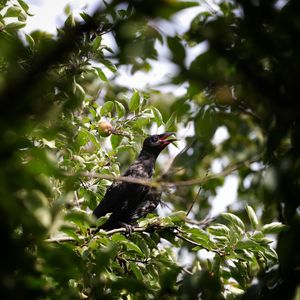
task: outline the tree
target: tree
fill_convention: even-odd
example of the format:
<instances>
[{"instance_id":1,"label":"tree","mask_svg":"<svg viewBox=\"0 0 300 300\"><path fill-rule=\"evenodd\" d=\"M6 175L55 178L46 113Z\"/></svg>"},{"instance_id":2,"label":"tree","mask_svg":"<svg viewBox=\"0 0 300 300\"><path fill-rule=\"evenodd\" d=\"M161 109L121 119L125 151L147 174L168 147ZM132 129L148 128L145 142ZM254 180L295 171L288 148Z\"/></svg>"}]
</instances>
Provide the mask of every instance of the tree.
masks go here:
<instances>
[{"instance_id":1,"label":"tree","mask_svg":"<svg viewBox=\"0 0 300 300\"><path fill-rule=\"evenodd\" d=\"M69 10L64 26L54 36L40 30L24 36L22 29L31 15L29 6L22 0L1 2L0 25L0 99L1 103L0 132L1 137L0 168L1 275L2 298L12 299L152 299L160 297L170 299L272 299L293 299L299 296L299 150L299 86L297 78L299 67L299 31L296 1L222 1L213 9L208 6L196 16L184 34L170 35L161 32L157 21L163 19L170 23L174 14L189 7L198 8L203 3L176 1L112 1L99 6L93 15L81 14L82 21L75 19ZM132 161L142 140L154 124L161 130L174 130L191 124L195 132L193 136L183 137L187 145L179 154L165 174L158 165L156 181L144 182L164 191L164 202L173 207L166 218L149 214L129 236L122 229L92 234L89 227L95 224L90 215L112 180L122 180L119 169ZM114 80L121 65L128 65L133 72L151 70L151 61L158 60L157 43L161 43L170 49L170 61L179 68L168 82L175 85L188 84L186 95L177 97L152 88L133 91L117 85ZM211 200L230 173L235 173L239 181L238 202L213 221L205 219L211 208ZM206 42L206 50L197 56L189 66L186 62L187 48ZM211 141L219 127L226 128L229 137L216 146ZM105 45L102 36L111 32L119 48L116 52ZM218 175L211 172L212 162L221 161L223 169ZM178 259L189 253L189 266L182 266ZM105 217L97 221L96 226L106 221ZM276 246L270 244L276 238Z\"/></svg>"}]
</instances>

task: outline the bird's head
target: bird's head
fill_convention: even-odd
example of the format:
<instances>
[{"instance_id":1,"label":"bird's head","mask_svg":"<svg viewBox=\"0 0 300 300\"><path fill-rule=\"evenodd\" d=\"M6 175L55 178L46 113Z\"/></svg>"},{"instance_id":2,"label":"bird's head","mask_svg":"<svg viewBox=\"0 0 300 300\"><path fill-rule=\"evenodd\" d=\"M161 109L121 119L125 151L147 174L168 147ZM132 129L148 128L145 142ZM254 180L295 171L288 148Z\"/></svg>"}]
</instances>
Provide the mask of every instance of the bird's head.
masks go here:
<instances>
[{"instance_id":1,"label":"bird's head","mask_svg":"<svg viewBox=\"0 0 300 300\"><path fill-rule=\"evenodd\" d=\"M176 138L172 137L173 133L166 132L166 133L161 134L157 135L153 135L148 137L144 140L143 147L143 151L153 154L157 156L158 156L161 151L168 145L173 142L178 140Z\"/></svg>"}]
</instances>

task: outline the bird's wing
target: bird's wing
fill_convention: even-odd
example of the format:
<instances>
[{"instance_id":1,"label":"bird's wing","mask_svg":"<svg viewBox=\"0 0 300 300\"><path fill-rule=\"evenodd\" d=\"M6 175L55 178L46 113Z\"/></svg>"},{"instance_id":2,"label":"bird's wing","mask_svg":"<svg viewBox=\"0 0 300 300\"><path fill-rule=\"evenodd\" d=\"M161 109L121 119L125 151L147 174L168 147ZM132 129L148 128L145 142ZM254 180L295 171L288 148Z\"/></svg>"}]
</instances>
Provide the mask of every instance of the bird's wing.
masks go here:
<instances>
[{"instance_id":1,"label":"bird's wing","mask_svg":"<svg viewBox=\"0 0 300 300\"><path fill-rule=\"evenodd\" d=\"M98 218L104 216L108 213L110 213L117 209L120 204L121 206L120 199L124 199L124 194L126 191L126 184L123 182L115 182L107 189L106 193L101 201L92 213Z\"/></svg>"},{"instance_id":2,"label":"bird's wing","mask_svg":"<svg viewBox=\"0 0 300 300\"><path fill-rule=\"evenodd\" d=\"M133 222L139 219L140 218L145 216L155 210L155 209L161 201L161 192L160 192L155 188L150 188L147 193L143 199L132 213L130 218Z\"/></svg>"}]
</instances>

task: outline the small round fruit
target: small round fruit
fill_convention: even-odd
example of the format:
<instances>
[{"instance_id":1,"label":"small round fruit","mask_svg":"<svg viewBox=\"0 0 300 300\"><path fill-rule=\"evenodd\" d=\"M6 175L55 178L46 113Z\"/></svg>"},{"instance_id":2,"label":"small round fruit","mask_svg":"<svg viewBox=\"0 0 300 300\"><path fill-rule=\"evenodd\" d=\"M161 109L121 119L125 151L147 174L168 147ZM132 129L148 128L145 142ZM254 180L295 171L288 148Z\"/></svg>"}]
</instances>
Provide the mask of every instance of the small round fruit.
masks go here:
<instances>
[{"instance_id":1,"label":"small round fruit","mask_svg":"<svg viewBox=\"0 0 300 300\"><path fill-rule=\"evenodd\" d=\"M98 131L100 135L100 136L105 137L109 137L107 136L111 135L113 128L110 122L106 121L100 121L98 125Z\"/></svg>"},{"instance_id":2,"label":"small round fruit","mask_svg":"<svg viewBox=\"0 0 300 300\"><path fill-rule=\"evenodd\" d=\"M221 86L217 86L214 90L215 101L217 104L227 106L232 105L234 100L232 92L230 88L231 87L229 87L225 85L219 85Z\"/></svg>"}]
</instances>

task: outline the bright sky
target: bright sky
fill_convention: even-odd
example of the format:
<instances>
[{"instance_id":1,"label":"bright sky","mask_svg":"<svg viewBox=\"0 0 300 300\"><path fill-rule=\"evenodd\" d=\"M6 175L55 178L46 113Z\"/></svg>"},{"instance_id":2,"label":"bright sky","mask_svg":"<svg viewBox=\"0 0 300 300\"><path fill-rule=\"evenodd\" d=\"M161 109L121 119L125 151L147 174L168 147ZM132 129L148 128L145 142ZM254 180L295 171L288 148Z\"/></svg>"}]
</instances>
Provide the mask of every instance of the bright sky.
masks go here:
<instances>
[{"instance_id":1,"label":"bright sky","mask_svg":"<svg viewBox=\"0 0 300 300\"><path fill-rule=\"evenodd\" d=\"M55 34L57 28L62 26L66 18L64 10L69 3L75 16L78 16L83 9L90 14L99 4L99 0L78 0L74 1L62 0L26 0L30 7L30 11L34 16L28 18L27 25L24 30L28 33L37 29L46 31ZM159 56L159 60L152 63L153 69L150 73L137 72L131 76L129 69L125 67L118 68L119 75L116 81L118 84L133 88L141 89L147 86L156 86L166 81L169 76L176 71L176 67L168 61L168 50L157 42ZM226 178L223 187L219 188L217 196L212 199L213 207L211 214L213 216L217 215L225 210L227 206L233 203L237 197L237 189L238 183L236 175L231 175ZM162 31L171 34L177 32L182 33L188 24L200 11L193 8L184 11L174 17L172 25L162 21L159 26ZM206 50L207 44L203 43L188 51L186 62L187 66L197 55ZM216 145L228 138L228 133L225 127L221 127L217 130L212 142ZM171 92L176 95L180 95L184 94L186 87L182 86L176 87L168 85L158 88L165 92ZM179 149L174 147L170 148L172 157L175 157L178 152L185 146L182 141L179 145ZM193 126L187 131L185 127L178 132L184 136L193 134ZM220 172L221 162L217 162L213 165L212 172ZM107 36L106 41L110 46L114 47L112 39Z\"/></svg>"}]
</instances>

